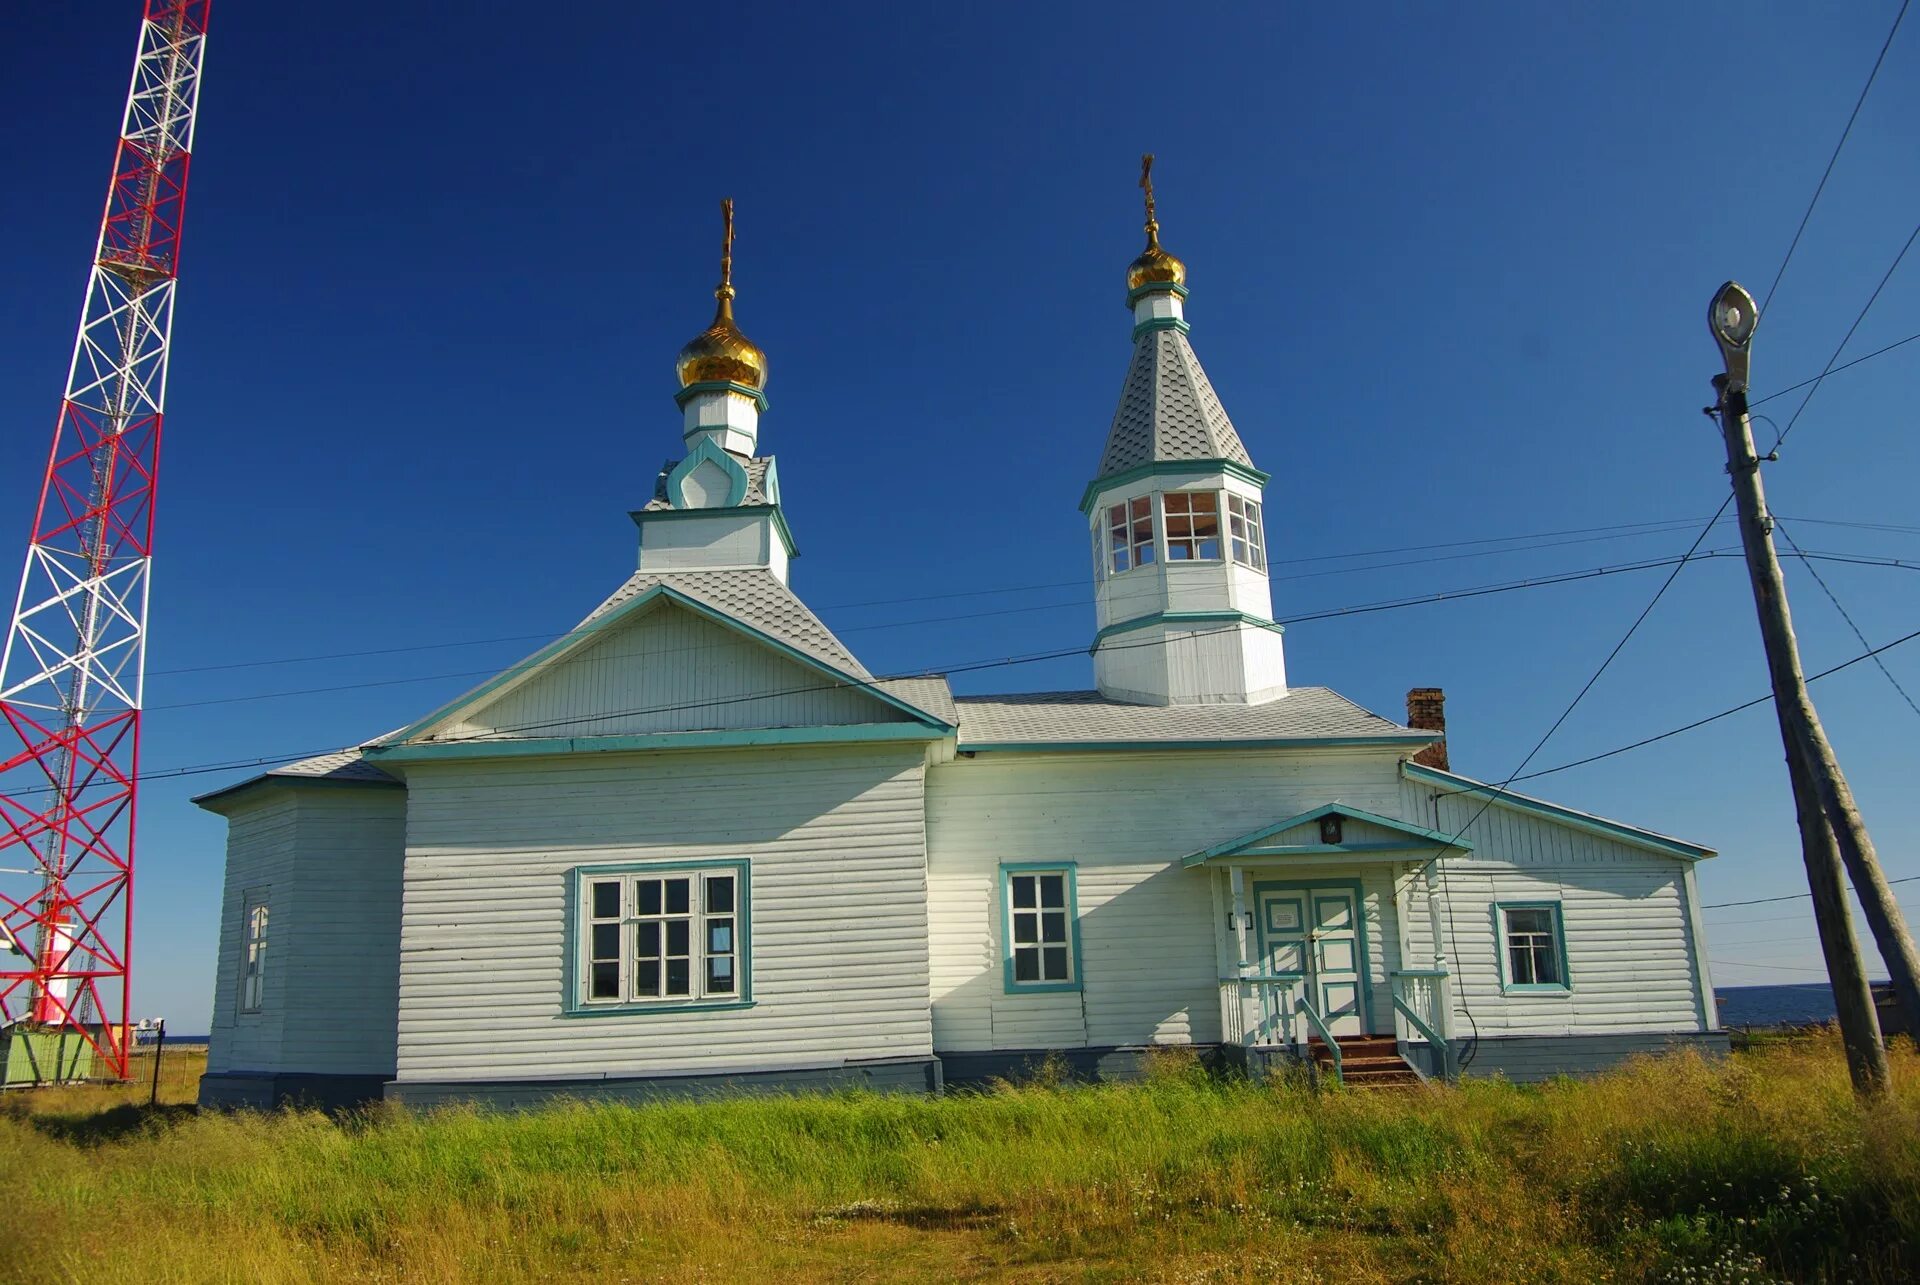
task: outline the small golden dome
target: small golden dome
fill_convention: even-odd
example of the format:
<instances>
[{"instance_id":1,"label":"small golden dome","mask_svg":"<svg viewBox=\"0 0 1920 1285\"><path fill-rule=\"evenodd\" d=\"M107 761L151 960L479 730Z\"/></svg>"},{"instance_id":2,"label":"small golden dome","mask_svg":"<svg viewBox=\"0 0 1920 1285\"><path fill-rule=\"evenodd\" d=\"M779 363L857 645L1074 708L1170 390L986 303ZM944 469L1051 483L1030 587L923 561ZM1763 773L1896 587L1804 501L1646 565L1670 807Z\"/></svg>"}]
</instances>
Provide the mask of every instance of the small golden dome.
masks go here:
<instances>
[{"instance_id":1,"label":"small golden dome","mask_svg":"<svg viewBox=\"0 0 1920 1285\"><path fill-rule=\"evenodd\" d=\"M1159 227L1155 214L1155 203L1151 177L1152 153L1142 156L1142 170L1139 185L1144 191L1145 200L1147 245L1144 251L1129 266L1127 276L1129 291L1156 284L1183 286L1186 278L1186 266L1181 260L1167 252L1160 246L1158 238Z\"/></svg>"},{"instance_id":2,"label":"small golden dome","mask_svg":"<svg viewBox=\"0 0 1920 1285\"><path fill-rule=\"evenodd\" d=\"M677 359L677 374L682 387L701 382L730 382L758 390L764 388L767 372L766 354L740 331L733 319L731 303L734 292L730 286L723 286L719 293L719 304L713 324L683 347Z\"/></svg>"},{"instance_id":3,"label":"small golden dome","mask_svg":"<svg viewBox=\"0 0 1920 1285\"><path fill-rule=\"evenodd\" d=\"M1152 284L1184 285L1187 270L1183 262L1160 247L1157 238L1157 225L1149 224L1149 240L1146 250L1129 265L1127 276L1129 290Z\"/></svg>"},{"instance_id":4,"label":"small golden dome","mask_svg":"<svg viewBox=\"0 0 1920 1285\"><path fill-rule=\"evenodd\" d=\"M742 333L733 320L732 303L735 293L731 283L733 233L733 203L729 198L721 203L724 227L721 282L715 293L718 304L713 324L682 348L675 367L682 387L705 382L729 382L760 390L764 388L768 364L765 353Z\"/></svg>"}]
</instances>

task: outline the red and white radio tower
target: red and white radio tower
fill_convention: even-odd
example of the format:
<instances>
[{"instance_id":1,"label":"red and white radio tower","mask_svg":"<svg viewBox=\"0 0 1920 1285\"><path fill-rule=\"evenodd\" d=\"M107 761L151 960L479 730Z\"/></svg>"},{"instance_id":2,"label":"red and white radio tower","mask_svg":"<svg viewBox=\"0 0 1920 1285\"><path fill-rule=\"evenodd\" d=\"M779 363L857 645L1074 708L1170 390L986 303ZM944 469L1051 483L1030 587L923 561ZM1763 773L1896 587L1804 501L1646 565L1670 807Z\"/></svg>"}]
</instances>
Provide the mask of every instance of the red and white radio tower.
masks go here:
<instances>
[{"instance_id":1,"label":"red and white radio tower","mask_svg":"<svg viewBox=\"0 0 1920 1285\"><path fill-rule=\"evenodd\" d=\"M0 1021L82 1036L91 1047L93 1072L126 1078L136 802L148 591L157 473L182 222L210 0L147 0L116 163L0 676L0 810Z\"/></svg>"}]
</instances>

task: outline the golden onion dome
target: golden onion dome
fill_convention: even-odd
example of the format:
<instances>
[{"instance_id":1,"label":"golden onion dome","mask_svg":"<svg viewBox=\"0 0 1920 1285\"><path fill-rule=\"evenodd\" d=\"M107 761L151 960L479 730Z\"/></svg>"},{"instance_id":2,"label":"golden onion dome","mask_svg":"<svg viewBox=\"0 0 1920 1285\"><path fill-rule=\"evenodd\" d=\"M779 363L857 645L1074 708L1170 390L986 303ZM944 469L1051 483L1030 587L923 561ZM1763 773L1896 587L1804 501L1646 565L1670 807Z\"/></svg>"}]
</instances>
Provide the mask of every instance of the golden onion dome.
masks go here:
<instances>
[{"instance_id":1,"label":"golden onion dome","mask_svg":"<svg viewBox=\"0 0 1920 1285\"><path fill-rule=\"evenodd\" d=\"M683 347L677 359L676 370L682 387L704 382L730 382L758 390L764 388L767 372L766 354L741 332L734 321L731 304L734 292L728 285L718 292L719 304L713 323Z\"/></svg>"},{"instance_id":2,"label":"golden onion dome","mask_svg":"<svg viewBox=\"0 0 1920 1285\"><path fill-rule=\"evenodd\" d=\"M733 319L732 301L736 294L731 284L733 235L733 203L729 198L721 203L724 227L721 282L715 293L718 304L712 324L683 347L675 364L681 387L708 382L727 382L763 390L767 373L767 355L741 332Z\"/></svg>"},{"instance_id":3,"label":"golden onion dome","mask_svg":"<svg viewBox=\"0 0 1920 1285\"><path fill-rule=\"evenodd\" d=\"M1155 215L1155 203L1150 173L1154 155L1144 154L1142 160L1142 170L1139 184L1145 194L1147 244L1145 249L1129 266L1127 276L1129 291L1156 284L1185 285L1186 264L1160 247L1158 236L1159 227Z\"/></svg>"}]
</instances>

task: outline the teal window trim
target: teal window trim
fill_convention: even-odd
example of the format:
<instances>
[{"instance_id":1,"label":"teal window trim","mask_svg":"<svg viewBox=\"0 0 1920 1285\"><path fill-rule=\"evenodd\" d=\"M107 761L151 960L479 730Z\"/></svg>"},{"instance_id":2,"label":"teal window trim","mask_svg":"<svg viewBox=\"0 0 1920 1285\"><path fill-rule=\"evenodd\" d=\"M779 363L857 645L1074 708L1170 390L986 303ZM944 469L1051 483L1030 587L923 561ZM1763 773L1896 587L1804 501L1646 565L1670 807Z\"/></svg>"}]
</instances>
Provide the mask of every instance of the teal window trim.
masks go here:
<instances>
[{"instance_id":1,"label":"teal window trim","mask_svg":"<svg viewBox=\"0 0 1920 1285\"><path fill-rule=\"evenodd\" d=\"M730 1010L752 1007L751 862L745 858L686 861L640 861L573 866L566 874L561 1017L576 1018ZM737 992L734 998L607 1002L586 1001L583 994L585 936L580 929L586 906L584 891L587 882L607 877L721 871L733 873L736 881L734 921Z\"/></svg>"},{"instance_id":2,"label":"teal window trim","mask_svg":"<svg viewBox=\"0 0 1920 1285\"><path fill-rule=\"evenodd\" d=\"M1255 902L1256 944L1262 968L1267 960L1266 917L1260 906L1260 893L1264 890L1303 893L1303 901L1310 900L1314 890L1335 889L1352 892L1358 954L1357 963L1362 1029L1369 1034L1373 1031L1373 988L1372 963L1367 926L1366 894L1361 880L1330 878L1319 880L1253 880L1251 889ZM1309 905L1306 913L1317 917L1317 909Z\"/></svg>"},{"instance_id":3,"label":"teal window trim","mask_svg":"<svg viewBox=\"0 0 1920 1285\"><path fill-rule=\"evenodd\" d=\"M1126 487L1139 480L1173 478L1195 481L1211 474L1220 473L1246 481L1263 489L1272 476L1255 468L1222 458L1208 459L1169 461L1155 461L1113 474L1096 478L1085 487L1079 507L1083 515L1091 515L1097 499L1106 492Z\"/></svg>"},{"instance_id":4,"label":"teal window trim","mask_svg":"<svg viewBox=\"0 0 1920 1285\"><path fill-rule=\"evenodd\" d=\"M667 499L678 509L707 512L721 508L739 507L747 494L749 481L745 468L735 457L715 444L711 438L703 438L669 473L666 483ZM702 464L710 461L728 477L728 492L721 504L697 509L687 503L684 488L686 480Z\"/></svg>"},{"instance_id":5,"label":"teal window trim","mask_svg":"<svg viewBox=\"0 0 1920 1285\"><path fill-rule=\"evenodd\" d=\"M1074 862L1022 862L1001 864L999 877L1000 935L1004 992L1009 995L1021 994L1076 992L1083 990L1082 948L1077 901L1077 868ZM1014 977L1012 905L1012 876L1018 874L1055 874L1064 874L1071 974L1071 979L1064 982L1017 982Z\"/></svg>"},{"instance_id":6,"label":"teal window trim","mask_svg":"<svg viewBox=\"0 0 1920 1285\"><path fill-rule=\"evenodd\" d=\"M1570 994L1572 989L1568 961L1563 908L1562 902L1554 900L1532 900L1528 901L1496 901L1493 905L1497 975L1502 994ZM1557 983L1522 983L1509 980L1507 912L1513 910L1546 910L1550 912L1556 954L1561 980Z\"/></svg>"}]
</instances>

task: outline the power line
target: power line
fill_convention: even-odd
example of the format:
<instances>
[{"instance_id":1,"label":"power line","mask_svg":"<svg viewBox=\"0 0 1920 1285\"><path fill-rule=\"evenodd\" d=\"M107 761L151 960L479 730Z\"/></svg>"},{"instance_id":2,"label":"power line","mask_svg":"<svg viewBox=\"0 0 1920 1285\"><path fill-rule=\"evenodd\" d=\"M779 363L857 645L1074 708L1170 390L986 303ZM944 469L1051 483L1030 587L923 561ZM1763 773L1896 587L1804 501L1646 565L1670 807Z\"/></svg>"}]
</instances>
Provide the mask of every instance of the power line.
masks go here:
<instances>
[{"instance_id":1,"label":"power line","mask_svg":"<svg viewBox=\"0 0 1920 1285\"><path fill-rule=\"evenodd\" d=\"M1761 398L1749 400L1749 409L1821 381L1833 374L1837 374L1914 342L1920 340L1920 333L1916 333L1839 366L1834 366L1819 375L1802 380Z\"/></svg>"},{"instance_id":2,"label":"power line","mask_svg":"<svg viewBox=\"0 0 1920 1285\"><path fill-rule=\"evenodd\" d=\"M1514 778L1510 782L1524 781L1558 773L1632 751L1704 726L1757 706L1770 703L1775 697L1770 693L1675 728L1607 751ZM1920 629L1891 642L1812 675L1805 680L1810 683L1824 678L1920 637Z\"/></svg>"},{"instance_id":3,"label":"power line","mask_svg":"<svg viewBox=\"0 0 1920 1285\"><path fill-rule=\"evenodd\" d=\"M1760 314L1762 318L1790 263L1847 140L1881 68L1887 53L1906 13L1910 0L1904 0L1872 67L1793 237L1782 263L1761 305Z\"/></svg>"},{"instance_id":4,"label":"power line","mask_svg":"<svg viewBox=\"0 0 1920 1285\"><path fill-rule=\"evenodd\" d=\"M1673 559L1655 559L1579 570L1342 607L1277 619L1274 623L1286 625L1492 595L1672 565ZM397 679L378 680L228 697L217 697L147 706L152 711L203 707L464 678L487 677L503 672L500 666L485 669L447 672ZM1084 601L1075 601L948 616L854 626L840 632L849 633L1010 614L1084 607ZM1043 653L1049 659L1085 653L1084 646ZM561 664L602 663L611 658L578 657ZM1695 559L1729 556L1734 550L1713 550L1696 555ZM658 656L702 650L696 646L653 653ZM956 672L946 667L933 666L915 673ZM536 636L552 642L551 635L543 634Z\"/></svg>"},{"instance_id":5,"label":"power line","mask_svg":"<svg viewBox=\"0 0 1920 1285\"><path fill-rule=\"evenodd\" d=\"M1603 539L1622 539L1661 533L1697 520L1689 518L1519 534L1287 559L1269 559L1269 567L1306 565L1314 563L1521 541L1552 541L1484 551L1464 556L1491 556L1593 541L1562 540L1558 537L1619 533L1599 536ZM549 632L288 657L146 671L149 677L210 672L337 659L353 659L421 651L524 641L549 641L555 636ZM820 605L819 612L1068 588L1084 588L1087 582L1078 580ZM1358 573L1378 568L1358 567L1315 575ZM852 632L881 626L863 625L842 628L839 632ZM1084 605L1085 599L1080 599L1057 607ZM967 618L988 613L969 613Z\"/></svg>"},{"instance_id":6,"label":"power line","mask_svg":"<svg viewBox=\"0 0 1920 1285\"><path fill-rule=\"evenodd\" d=\"M1841 340L1820 376L1815 378L1802 401L1776 439L1770 452L1777 451L1796 426L1798 421L1826 377L1832 370L1847 345L1916 240L1920 238L1920 222L1915 227Z\"/></svg>"},{"instance_id":7,"label":"power line","mask_svg":"<svg viewBox=\"0 0 1920 1285\"><path fill-rule=\"evenodd\" d=\"M1703 911L1708 910L1758 905L1809 899L1811 892L1720 903L1705 904L1700 907ZM1891 885L1920 881L1920 874L1887 881Z\"/></svg>"},{"instance_id":8,"label":"power line","mask_svg":"<svg viewBox=\"0 0 1920 1285\"><path fill-rule=\"evenodd\" d=\"M1863 632L1785 526L1776 515L1775 526L1835 608L1862 646L1872 648ZM1920 718L1920 708L1877 654L1870 652L1876 666L1916 716Z\"/></svg>"}]
</instances>

